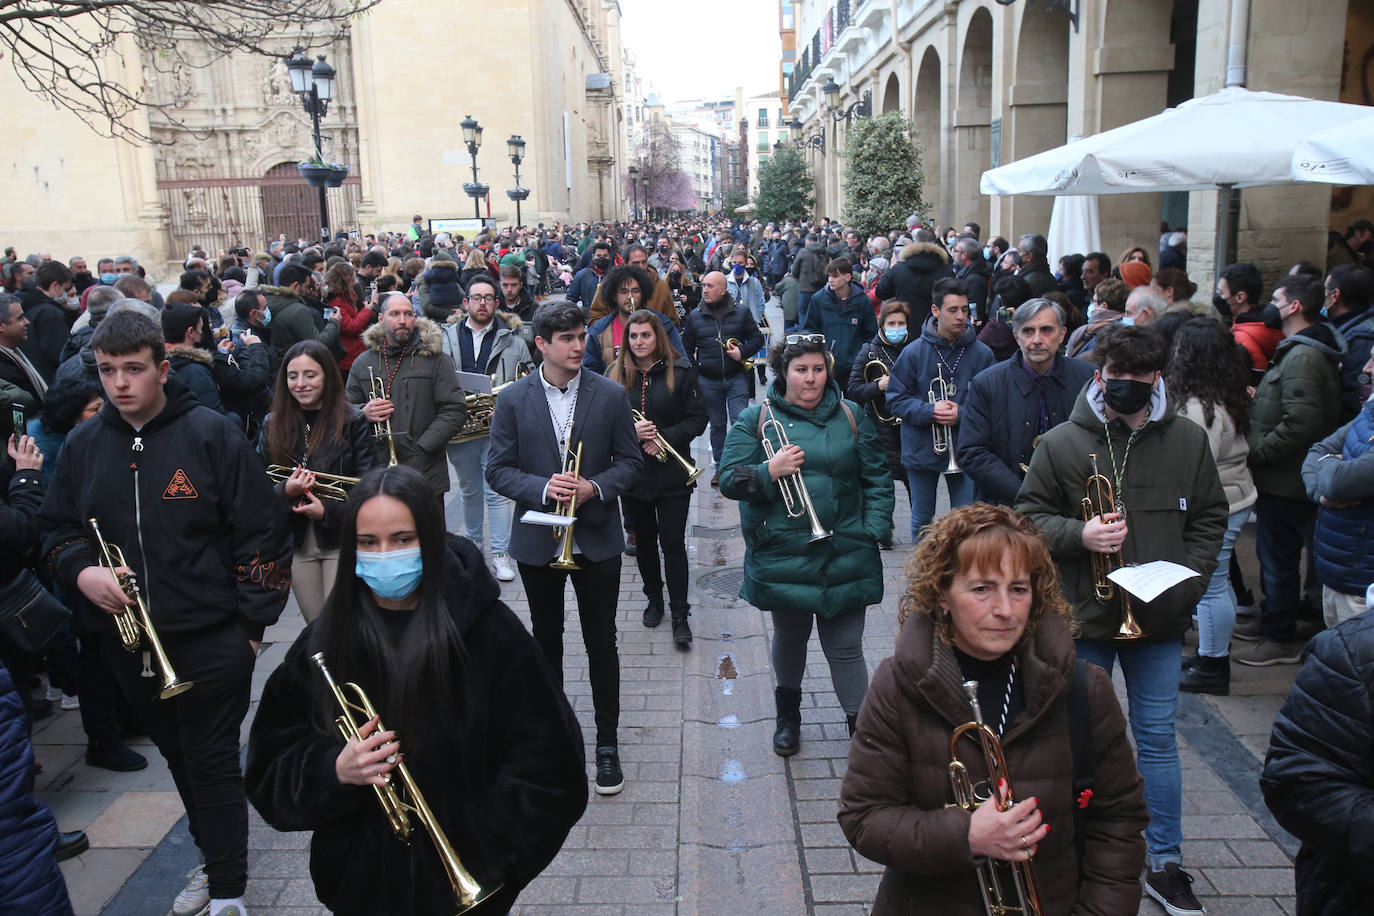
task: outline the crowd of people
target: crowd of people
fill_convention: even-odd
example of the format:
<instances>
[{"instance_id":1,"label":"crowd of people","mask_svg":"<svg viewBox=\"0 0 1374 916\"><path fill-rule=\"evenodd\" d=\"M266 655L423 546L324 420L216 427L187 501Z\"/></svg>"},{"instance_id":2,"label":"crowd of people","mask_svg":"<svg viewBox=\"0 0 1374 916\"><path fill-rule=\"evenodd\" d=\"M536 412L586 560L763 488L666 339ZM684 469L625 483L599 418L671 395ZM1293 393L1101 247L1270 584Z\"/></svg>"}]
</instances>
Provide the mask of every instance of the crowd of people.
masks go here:
<instances>
[{"instance_id":1,"label":"crowd of people","mask_svg":"<svg viewBox=\"0 0 1374 916\"><path fill-rule=\"evenodd\" d=\"M0 728L5 729L6 821L24 852L0 855L0 905L22 900L28 912L69 912L57 862L87 848L33 799L29 727L57 707L80 710L89 765L128 772L148 765L126 739L146 733L169 765L203 860L170 908L174 916L244 916L249 802L278 830L312 830L312 874L320 900L338 913L450 911L461 890L443 846L481 888L482 912L503 912L552 859L589 802L581 731L562 690L566 583L572 581L594 707L594 792L622 792L617 633L622 557L634 557L645 601L639 621L685 652L693 645L686 521L699 476L738 506L745 553L742 597L772 617L777 755L801 752L802 678L814 628L852 739L838 819L856 850L887 867L874 912L945 912L974 906L988 886L1013 887L1052 913L1133 913L1143 890L1176 916L1203 912L1183 864L1182 783L1174 720L1179 691L1228 694L1232 667L1297 663L1316 632L1325 664L1363 670L1363 615L1374 572L1366 537L1374 425L1374 226L1362 220L1331 240L1330 270L1304 261L1267 283L1252 263L1226 264L1206 300L1186 273L1186 234L1163 226L1158 245L1048 257L1042 235L983 239L980 225L932 226L919 217L871 239L830 220L763 225L704 218L430 234L419 215L404 231L189 254L173 290L158 292L134 258L4 257L0 318L0 422L8 442L0 579ZM1298 891L1354 899L1345 857L1323 837L1311 772L1370 791L1350 759L1326 759L1293 731L1326 725L1337 701L1313 675L1284 709L1263 786L1270 805L1309 850ZM899 642L870 684L863 639L867 609L882 602L898 480L912 509ZM239 743L258 647L292 595L307 624L266 684L241 769ZM1182 565L1191 575L1147 601L1107 575L1117 567L1156 561ZM374 801L425 787L424 828L383 816ZM1253 515L1262 601L1245 585L1235 549ZM530 606L528 630L501 600L501 584L519 577ZM949 796L950 736L965 755L970 791ZM690 445L709 428L710 468L695 466ZM1118 662L1128 690L1124 716L1109 683ZM403 845L390 835L424 830L434 842ZM17 611L37 607L50 626L35 630ZM1197 628L1198 652L1183 658L1184 633ZM953 511L936 519L941 481Z\"/></svg>"}]
</instances>

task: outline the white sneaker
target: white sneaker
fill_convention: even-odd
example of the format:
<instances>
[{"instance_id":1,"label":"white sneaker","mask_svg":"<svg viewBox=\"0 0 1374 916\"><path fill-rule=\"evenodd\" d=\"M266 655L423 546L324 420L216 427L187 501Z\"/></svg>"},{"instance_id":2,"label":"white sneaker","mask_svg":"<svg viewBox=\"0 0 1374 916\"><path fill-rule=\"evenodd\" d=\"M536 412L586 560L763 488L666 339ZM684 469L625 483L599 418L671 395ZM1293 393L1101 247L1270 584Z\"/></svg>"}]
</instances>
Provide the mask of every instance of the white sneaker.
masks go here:
<instances>
[{"instance_id":1,"label":"white sneaker","mask_svg":"<svg viewBox=\"0 0 1374 916\"><path fill-rule=\"evenodd\" d=\"M78 710L80 707L80 700L78 696L70 696L62 695L60 702L60 708L63 710Z\"/></svg>"},{"instance_id":2,"label":"white sneaker","mask_svg":"<svg viewBox=\"0 0 1374 916\"><path fill-rule=\"evenodd\" d=\"M198 865L186 875L188 883L175 899L170 916L204 916L209 913L210 897L208 889L208 878L202 865Z\"/></svg>"},{"instance_id":3,"label":"white sneaker","mask_svg":"<svg viewBox=\"0 0 1374 916\"><path fill-rule=\"evenodd\" d=\"M508 582L515 580L515 574L510 565L504 552L493 554L493 563L495 574L499 581Z\"/></svg>"},{"instance_id":4,"label":"white sneaker","mask_svg":"<svg viewBox=\"0 0 1374 916\"><path fill-rule=\"evenodd\" d=\"M61 690L50 683L47 685L45 697L49 702L56 703L63 699L63 694Z\"/></svg>"}]
</instances>

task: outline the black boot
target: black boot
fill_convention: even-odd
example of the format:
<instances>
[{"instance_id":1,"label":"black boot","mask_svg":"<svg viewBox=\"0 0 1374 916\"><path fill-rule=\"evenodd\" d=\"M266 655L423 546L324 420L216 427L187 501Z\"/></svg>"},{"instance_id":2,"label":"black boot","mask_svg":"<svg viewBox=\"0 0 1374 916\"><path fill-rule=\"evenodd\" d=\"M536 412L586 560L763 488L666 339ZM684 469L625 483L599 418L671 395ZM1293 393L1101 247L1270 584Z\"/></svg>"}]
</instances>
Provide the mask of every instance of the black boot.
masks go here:
<instances>
[{"instance_id":1,"label":"black boot","mask_svg":"<svg viewBox=\"0 0 1374 916\"><path fill-rule=\"evenodd\" d=\"M674 643L679 648L685 649L690 647L693 637L688 621L690 614L690 604L681 604L671 603L670 608Z\"/></svg>"},{"instance_id":2,"label":"black boot","mask_svg":"<svg viewBox=\"0 0 1374 916\"><path fill-rule=\"evenodd\" d=\"M857 716L853 715L847 714L846 719L848 735L852 738L855 733Z\"/></svg>"},{"instance_id":3,"label":"black boot","mask_svg":"<svg viewBox=\"0 0 1374 916\"><path fill-rule=\"evenodd\" d=\"M1180 683L1180 690L1193 693L1200 693L1223 696L1229 695L1230 675L1230 661L1228 655L1217 658L1199 655L1196 664L1182 673Z\"/></svg>"},{"instance_id":4,"label":"black boot","mask_svg":"<svg viewBox=\"0 0 1374 916\"><path fill-rule=\"evenodd\" d=\"M649 628L658 627L664 616L664 609L662 596L658 596L650 597L648 604L643 613L642 620L644 626Z\"/></svg>"},{"instance_id":5,"label":"black boot","mask_svg":"<svg viewBox=\"0 0 1374 916\"><path fill-rule=\"evenodd\" d=\"M773 750L780 756L792 756L800 750L800 730L801 718L800 713L801 691L795 688L777 687L775 691L776 717L776 728L773 740Z\"/></svg>"},{"instance_id":6,"label":"black boot","mask_svg":"<svg viewBox=\"0 0 1374 916\"><path fill-rule=\"evenodd\" d=\"M1186 672L1189 669L1195 666L1199 657L1200 653L1195 653L1190 655L1182 657L1181 664L1181 670Z\"/></svg>"},{"instance_id":7,"label":"black boot","mask_svg":"<svg viewBox=\"0 0 1374 916\"><path fill-rule=\"evenodd\" d=\"M90 845L88 837L83 831L78 830L59 834L55 850L55 857L57 861L65 861L83 853L87 851Z\"/></svg>"}]
</instances>

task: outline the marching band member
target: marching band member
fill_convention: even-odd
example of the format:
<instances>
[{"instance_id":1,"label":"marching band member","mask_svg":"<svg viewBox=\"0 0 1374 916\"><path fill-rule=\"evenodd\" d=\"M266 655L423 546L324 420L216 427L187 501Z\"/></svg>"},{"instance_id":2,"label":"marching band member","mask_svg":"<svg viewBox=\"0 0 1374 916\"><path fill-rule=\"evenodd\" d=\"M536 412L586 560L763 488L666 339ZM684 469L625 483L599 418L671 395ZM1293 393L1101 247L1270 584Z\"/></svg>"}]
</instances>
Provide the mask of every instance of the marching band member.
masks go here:
<instances>
[{"instance_id":1,"label":"marching band member","mask_svg":"<svg viewBox=\"0 0 1374 916\"><path fill-rule=\"evenodd\" d=\"M394 835L372 787L401 787L396 764L403 761L461 864L485 891L499 886L477 912L505 913L521 891L551 861L587 803L580 728L548 665L514 614L500 600L500 590L471 541L444 535L443 515L421 473L403 466L373 470L358 483L342 513L340 565L323 614L300 634L266 684L250 734L245 780L255 807L276 830L311 830L311 873L319 899L336 914L452 914L455 898L434 843L413 813L409 844ZM359 737L344 740L334 722L342 709L312 657L319 652L337 683L359 684L379 715L355 714Z\"/></svg>"},{"instance_id":2,"label":"marching band member","mask_svg":"<svg viewBox=\"0 0 1374 916\"><path fill-rule=\"evenodd\" d=\"M315 485L331 481L317 478L318 473L357 478L383 462L371 422L344 397L343 381L333 357L326 346L314 340L302 340L288 349L278 370L271 411L265 418L257 449L266 465L292 469L289 477L274 484L295 545L292 566L292 591L307 623L317 618L336 577L339 552L339 521L343 500L319 497Z\"/></svg>"},{"instance_id":3,"label":"marching band member","mask_svg":"<svg viewBox=\"0 0 1374 916\"><path fill-rule=\"evenodd\" d=\"M772 662L779 685L774 692L777 710L774 753L790 757L800 749L800 691L813 621L831 671L832 683L851 730L869 682L862 644L866 607L882 601L883 581L878 544L892 535L893 488L882 443L872 422L858 407L842 399L831 369L825 338L818 334L789 335L771 350L770 362L776 376L764 403L744 410L728 434L720 470L721 495L740 501L740 517L745 539L745 577L740 597L773 616ZM762 442L766 436L775 452L770 459Z\"/></svg>"},{"instance_id":4,"label":"marching band member","mask_svg":"<svg viewBox=\"0 0 1374 916\"><path fill-rule=\"evenodd\" d=\"M910 500L910 483L902 464L900 422L886 412L886 395L892 369L906 346L910 343L911 312L907 304L898 300L888 300L880 309L878 334L858 350L848 380L846 397L863 406L876 425L885 448L889 470L895 481L902 481ZM887 371L870 380L867 367L876 360Z\"/></svg>"},{"instance_id":5,"label":"marching band member","mask_svg":"<svg viewBox=\"0 0 1374 916\"><path fill-rule=\"evenodd\" d=\"M1075 913L1113 916L1138 910L1146 815L1142 786L1110 679L1100 668L1076 662L1069 609L1059 591L1059 574L1030 521L1004 508L978 504L953 510L930 528L907 565L908 582L899 609L900 629L894 655L880 663L860 714L840 795L839 824L857 852L887 867L872 910L875 916L985 912L976 869L997 860L1031 867L1045 916ZM971 812L955 805L949 773L952 730L975 717L962 683L974 680L982 719L999 739L1015 803L1005 811L986 801ZM975 737L957 743L957 755L974 783L989 777L989 767Z\"/></svg>"},{"instance_id":6,"label":"marching band member","mask_svg":"<svg viewBox=\"0 0 1374 916\"><path fill-rule=\"evenodd\" d=\"M1059 567L1065 596L1075 613L1078 656L1109 671L1119 657L1127 685L1129 712L1151 820L1146 830L1149 869L1145 891L1173 913L1203 913L1190 888L1193 879L1181 867L1181 775L1174 720L1179 687L1182 636L1215 566L1227 524L1228 506L1204 429L1179 417L1166 400L1161 374L1166 359L1162 337L1150 328L1123 326L1100 332L1092 354L1100 367L1079 396L1068 421L1049 431L1034 452L1014 507L1036 523ZM1126 564L1168 559L1198 573L1148 602L1124 599L1124 590L1097 574L1092 567L1114 565L1113 556L1093 558L1093 554L1118 555ZM1088 489L1092 454L1099 458L1099 473L1110 480L1116 510L1085 519L1082 504ZM1129 608L1144 635L1134 638L1117 638Z\"/></svg>"},{"instance_id":7,"label":"marching band member","mask_svg":"<svg viewBox=\"0 0 1374 916\"><path fill-rule=\"evenodd\" d=\"M644 471L638 482L621 497L635 535L636 558L648 603L642 618L645 627L656 627L664 616L663 581L666 572L674 642L683 649L691 645L686 528L691 497L695 484L681 464L663 452L657 440L660 436L682 457L690 456L691 442L707 428L707 413L698 391L694 371L670 345L662 324L655 313L643 308L629 315L624 333L626 342L606 376L624 385L634 408L645 418L635 423L641 449L653 460L644 460ZM658 554L660 545L665 557L661 573Z\"/></svg>"}]
</instances>

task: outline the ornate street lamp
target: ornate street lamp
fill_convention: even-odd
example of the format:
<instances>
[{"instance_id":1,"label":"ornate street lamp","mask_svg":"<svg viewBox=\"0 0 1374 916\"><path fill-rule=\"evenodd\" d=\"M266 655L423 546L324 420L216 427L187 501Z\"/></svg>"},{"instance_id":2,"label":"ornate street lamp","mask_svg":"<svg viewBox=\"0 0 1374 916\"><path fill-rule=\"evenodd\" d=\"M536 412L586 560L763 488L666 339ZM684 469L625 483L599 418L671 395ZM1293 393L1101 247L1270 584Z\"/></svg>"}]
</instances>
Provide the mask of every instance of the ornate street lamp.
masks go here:
<instances>
[{"instance_id":1,"label":"ornate street lamp","mask_svg":"<svg viewBox=\"0 0 1374 916\"><path fill-rule=\"evenodd\" d=\"M301 168L307 180L318 188L321 240L327 242L329 238L326 187L339 187L347 173L347 169L337 169L324 164L320 124L334 95L336 71L321 54L313 63L303 48L297 46L286 62L293 90L299 97L306 112L312 119L314 150L314 163Z\"/></svg>"},{"instance_id":2,"label":"ornate street lamp","mask_svg":"<svg viewBox=\"0 0 1374 916\"><path fill-rule=\"evenodd\" d=\"M792 141L799 151L809 148L818 149L823 158L825 155L825 142L823 130L816 135L809 138L802 138L803 126L799 119L794 117L789 126L792 132L797 134L796 138Z\"/></svg>"},{"instance_id":3,"label":"ornate street lamp","mask_svg":"<svg viewBox=\"0 0 1374 916\"><path fill-rule=\"evenodd\" d=\"M636 166L631 166L627 169L632 190L633 202L632 219L638 219L638 191L639 187L637 178L638 170Z\"/></svg>"},{"instance_id":4,"label":"ornate street lamp","mask_svg":"<svg viewBox=\"0 0 1374 916\"><path fill-rule=\"evenodd\" d=\"M469 115L461 122L462 136L471 158L472 168L472 182L463 184L464 191L473 198L475 217L480 220L481 216L479 201L487 196L489 192L489 187L478 182L478 171L476 161L482 138L482 126Z\"/></svg>"},{"instance_id":5,"label":"ornate street lamp","mask_svg":"<svg viewBox=\"0 0 1374 916\"><path fill-rule=\"evenodd\" d=\"M517 211L516 227L522 226L521 203L528 198L530 191L520 187L520 181L519 168L524 156L526 144L520 135L512 135L508 140L508 154L515 168L515 189L506 191L508 197L515 202Z\"/></svg>"},{"instance_id":6,"label":"ornate street lamp","mask_svg":"<svg viewBox=\"0 0 1374 916\"><path fill-rule=\"evenodd\" d=\"M840 109L840 94L841 88L832 77L828 79L822 91L826 108L830 110L831 115L836 122L845 120L847 127L852 118L865 118L871 116L872 110L872 96L871 91L865 90L861 98L846 108Z\"/></svg>"}]
</instances>

